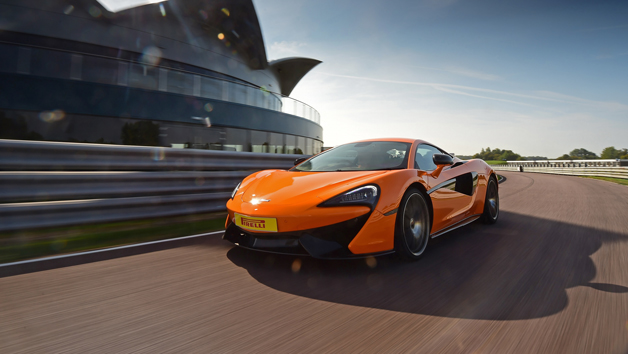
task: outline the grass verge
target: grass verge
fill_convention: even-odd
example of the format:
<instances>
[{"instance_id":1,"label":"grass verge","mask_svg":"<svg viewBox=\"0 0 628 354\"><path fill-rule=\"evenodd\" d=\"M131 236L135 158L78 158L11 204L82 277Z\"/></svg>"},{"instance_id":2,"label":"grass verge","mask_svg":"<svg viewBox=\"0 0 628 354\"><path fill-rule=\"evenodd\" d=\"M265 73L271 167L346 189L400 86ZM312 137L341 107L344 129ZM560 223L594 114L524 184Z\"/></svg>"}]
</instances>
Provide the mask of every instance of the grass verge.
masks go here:
<instances>
[{"instance_id":1,"label":"grass verge","mask_svg":"<svg viewBox=\"0 0 628 354\"><path fill-rule=\"evenodd\" d=\"M153 219L138 220L113 223L71 226L33 230L23 230L0 233L0 264L28 259L96 249L184 236L215 231L224 229L225 213L212 213Z\"/></svg>"},{"instance_id":2,"label":"grass verge","mask_svg":"<svg viewBox=\"0 0 628 354\"><path fill-rule=\"evenodd\" d=\"M506 165L507 163L507 161L493 160L485 160L485 162L489 165Z\"/></svg>"},{"instance_id":3,"label":"grass verge","mask_svg":"<svg viewBox=\"0 0 628 354\"><path fill-rule=\"evenodd\" d=\"M579 177L588 178L602 180L624 185L628 185L628 179L615 178L609 177L587 176L581 176Z\"/></svg>"}]
</instances>

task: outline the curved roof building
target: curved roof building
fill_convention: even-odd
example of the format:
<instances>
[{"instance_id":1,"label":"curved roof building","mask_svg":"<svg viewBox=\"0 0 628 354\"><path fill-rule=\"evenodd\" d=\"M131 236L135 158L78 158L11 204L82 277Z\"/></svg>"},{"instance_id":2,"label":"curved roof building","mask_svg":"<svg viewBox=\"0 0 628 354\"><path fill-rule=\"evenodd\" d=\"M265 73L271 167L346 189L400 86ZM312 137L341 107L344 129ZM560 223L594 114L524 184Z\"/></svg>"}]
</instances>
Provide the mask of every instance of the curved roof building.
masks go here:
<instances>
[{"instance_id":1,"label":"curved roof building","mask_svg":"<svg viewBox=\"0 0 628 354\"><path fill-rule=\"evenodd\" d=\"M287 58L268 62L259 23L251 0L171 0L157 3L149 0L0 0L0 138L31 139L180 147L282 153L317 153L322 147L322 131L318 112L308 105L289 97L296 83L321 61L305 58Z\"/></svg>"}]
</instances>

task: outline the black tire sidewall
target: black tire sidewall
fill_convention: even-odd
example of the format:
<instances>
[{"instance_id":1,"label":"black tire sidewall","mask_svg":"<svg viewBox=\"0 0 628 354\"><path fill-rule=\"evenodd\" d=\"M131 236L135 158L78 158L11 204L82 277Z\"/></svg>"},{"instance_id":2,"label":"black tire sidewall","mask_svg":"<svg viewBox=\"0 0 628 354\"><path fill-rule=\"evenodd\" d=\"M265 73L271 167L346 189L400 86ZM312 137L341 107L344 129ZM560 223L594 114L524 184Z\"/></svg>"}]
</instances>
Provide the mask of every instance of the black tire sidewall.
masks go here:
<instances>
[{"instance_id":1,"label":"black tire sidewall","mask_svg":"<svg viewBox=\"0 0 628 354\"><path fill-rule=\"evenodd\" d=\"M496 178L494 176L490 176L487 186L484 202L484 208L482 218L485 224L495 224L498 219L500 214L499 205L499 192L497 186ZM488 197L489 191L491 187L491 183L494 183L497 193L497 214L495 218L492 217L489 209L488 202Z\"/></svg>"},{"instance_id":2,"label":"black tire sidewall","mask_svg":"<svg viewBox=\"0 0 628 354\"><path fill-rule=\"evenodd\" d=\"M405 192L398 209L396 217L394 241L395 245L395 251L400 258L404 260L417 260L424 254L427 247L427 243L429 242L429 236L431 229L431 218L425 194L416 188L410 188ZM425 212L427 212L427 224L428 234L425 247L424 247L422 252L418 255L414 254L409 248L405 239L403 221L406 204L409 198L416 193L422 199L425 206Z\"/></svg>"}]
</instances>

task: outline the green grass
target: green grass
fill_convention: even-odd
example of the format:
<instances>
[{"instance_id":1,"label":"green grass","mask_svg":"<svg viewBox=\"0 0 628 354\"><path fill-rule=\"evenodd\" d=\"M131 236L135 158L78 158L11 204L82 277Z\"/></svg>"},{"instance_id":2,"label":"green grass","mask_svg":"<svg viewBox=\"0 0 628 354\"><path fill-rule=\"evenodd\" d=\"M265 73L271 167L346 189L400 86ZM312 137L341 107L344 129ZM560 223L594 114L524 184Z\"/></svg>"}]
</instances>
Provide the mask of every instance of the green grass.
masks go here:
<instances>
[{"instance_id":1,"label":"green grass","mask_svg":"<svg viewBox=\"0 0 628 354\"><path fill-rule=\"evenodd\" d=\"M28 259L129 244L184 236L214 231L223 229L226 214L215 214L205 214L112 223L75 226L7 232L0 233L0 263L11 262Z\"/></svg>"},{"instance_id":2,"label":"green grass","mask_svg":"<svg viewBox=\"0 0 628 354\"><path fill-rule=\"evenodd\" d=\"M624 185L628 185L628 179L614 178L610 177L592 176L581 176L579 177L588 178L602 180Z\"/></svg>"},{"instance_id":3,"label":"green grass","mask_svg":"<svg viewBox=\"0 0 628 354\"><path fill-rule=\"evenodd\" d=\"M491 160L485 160L486 163L490 165L503 165L507 164L507 161Z\"/></svg>"}]
</instances>

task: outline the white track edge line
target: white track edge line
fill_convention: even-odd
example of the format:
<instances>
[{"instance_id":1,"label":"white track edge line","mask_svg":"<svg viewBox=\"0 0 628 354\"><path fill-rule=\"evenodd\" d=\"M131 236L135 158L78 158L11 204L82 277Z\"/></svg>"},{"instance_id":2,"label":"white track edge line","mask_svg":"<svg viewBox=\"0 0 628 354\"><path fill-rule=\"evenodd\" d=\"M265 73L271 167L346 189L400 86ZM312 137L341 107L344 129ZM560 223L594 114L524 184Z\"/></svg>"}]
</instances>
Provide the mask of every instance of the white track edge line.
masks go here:
<instances>
[{"instance_id":1,"label":"white track edge line","mask_svg":"<svg viewBox=\"0 0 628 354\"><path fill-rule=\"evenodd\" d=\"M163 243L182 240L212 235L224 232L226 230L222 230L213 232L180 237L146 242L142 243L113 247L100 249L96 250L73 253L62 255L46 257L28 260L20 261L9 263L0 264L0 268L18 265L41 262L46 261L73 257L118 250L130 248L139 247L155 244Z\"/></svg>"}]
</instances>

